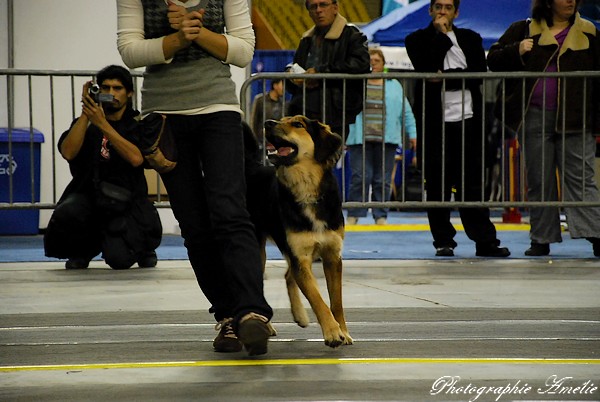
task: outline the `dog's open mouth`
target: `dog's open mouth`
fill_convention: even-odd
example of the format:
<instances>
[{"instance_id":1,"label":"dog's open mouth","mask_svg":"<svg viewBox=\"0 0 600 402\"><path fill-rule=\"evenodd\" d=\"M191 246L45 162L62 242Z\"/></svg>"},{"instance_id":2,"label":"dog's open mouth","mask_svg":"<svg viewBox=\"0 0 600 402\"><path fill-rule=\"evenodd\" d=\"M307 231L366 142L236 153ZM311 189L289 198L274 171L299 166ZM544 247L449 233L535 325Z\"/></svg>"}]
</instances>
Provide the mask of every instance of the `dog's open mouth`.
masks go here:
<instances>
[{"instance_id":1,"label":"dog's open mouth","mask_svg":"<svg viewBox=\"0 0 600 402\"><path fill-rule=\"evenodd\" d=\"M283 159L295 156L297 153L297 146L294 144L278 137L275 137L267 135L267 140L269 141L266 145L267 156L271 160L279 159L281 158Z\"/></svg>"},{"instance_id":2,"label":"dog's open mouth","mask_svg":"<svg viewBox=\"0 0 600 402\"><path fill-rule=\"evenodd\" d=\"M295 149L292 147L281 147L277 148L273 145L269 143L268 145L267 143L267 152L268 156L275 155L282 157L286 157L295 152Z\"/></svg>"}]
</instances>

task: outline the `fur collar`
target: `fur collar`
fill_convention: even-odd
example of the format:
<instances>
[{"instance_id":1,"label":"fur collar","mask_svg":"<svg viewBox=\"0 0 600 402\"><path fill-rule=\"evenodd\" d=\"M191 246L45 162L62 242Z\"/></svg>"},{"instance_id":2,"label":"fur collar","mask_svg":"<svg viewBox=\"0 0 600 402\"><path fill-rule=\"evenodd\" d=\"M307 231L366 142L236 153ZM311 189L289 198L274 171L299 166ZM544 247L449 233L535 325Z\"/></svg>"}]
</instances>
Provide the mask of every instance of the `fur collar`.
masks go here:
<instances>
[{"instance_id":1,"label":"fur collar","mask_svg":"<svg viewBox=\"0 0 600 402\"><path fill-rule=\"evenodd\" d=\"M585 50L590 47L589 39L586 34L596 35L596 28L591 22L581 18L577 12L574 24L572 25L560 51L561 55L568 49L575 51ZM546 21L542 19L541 21L532 20L529 28L530 30L530 36L541 35L538 44L542 46L553 45L557 45L558 43L547 25Z\"/></svg>"},{"instance_id":2,"label":"fur collar","mask_svg":"<svg viewBox=\"0 0 600 402\"><path fill-rule=\"evenodd\" d=\"M325 39L335 40L339 39L344 29L347 24L347 19L338 13L335 18L333 23L328 31L325 36ZM302 38L314 36L315 32L315 26L312 27L302 35Z\"/></svg>"}]
</instances>

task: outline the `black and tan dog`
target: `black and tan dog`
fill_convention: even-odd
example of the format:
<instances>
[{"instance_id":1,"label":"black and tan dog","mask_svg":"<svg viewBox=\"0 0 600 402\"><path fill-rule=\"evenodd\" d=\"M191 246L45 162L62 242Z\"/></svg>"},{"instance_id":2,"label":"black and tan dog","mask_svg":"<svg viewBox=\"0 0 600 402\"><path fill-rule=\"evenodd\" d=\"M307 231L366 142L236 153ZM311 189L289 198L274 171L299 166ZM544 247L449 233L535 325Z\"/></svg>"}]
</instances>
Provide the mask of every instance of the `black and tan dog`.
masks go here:
<instances>
[{"instance_id":1,"label":"black and tan dog","mask_svg":"<svg viewBox=\"0 0 600 402\"><path fill-rule=\"evenodd\" d=\"M263 167L251 166L248 172L248 207L257 231L257 236L264 249L268 237L274 241L288 262L288 269L285 276L293 317L300 327L306 327L310 321L301 301L300 289L309 302L321 327L326 346L335 347L353 342L347 330L342 303L342 250L344 235L344 223L341 200L336 179L333 174L332 169L340 153L342 140L340 136L330 131L328 126L303 116L285 117L279 121L270 120L265 123L265 135L268 142L268 160L276 167ZM312 268L313 260L321 258L325 275L331 308L323 301Z\"/></svg>"}]
</instances>

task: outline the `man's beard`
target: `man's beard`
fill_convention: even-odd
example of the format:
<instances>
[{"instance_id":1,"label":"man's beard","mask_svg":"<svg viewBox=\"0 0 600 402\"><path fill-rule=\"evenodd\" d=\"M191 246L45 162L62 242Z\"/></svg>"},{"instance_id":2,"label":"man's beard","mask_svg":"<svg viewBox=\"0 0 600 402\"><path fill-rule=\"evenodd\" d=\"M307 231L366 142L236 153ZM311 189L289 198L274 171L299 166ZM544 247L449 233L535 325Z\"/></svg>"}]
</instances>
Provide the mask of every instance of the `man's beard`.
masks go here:
<instances>
[{"instance_id":1,"label":"man's beard","mask_svg":"<svg viewBox=\"0 0 600 402\"><path fill-rule=\"evenodd\" d=\"M122 110L124 106L118 103L114 105L114 102L106 102L108 103L103 103L102 106L104 111L106 115L114 114Z\"/></svg>"}]
</instances>

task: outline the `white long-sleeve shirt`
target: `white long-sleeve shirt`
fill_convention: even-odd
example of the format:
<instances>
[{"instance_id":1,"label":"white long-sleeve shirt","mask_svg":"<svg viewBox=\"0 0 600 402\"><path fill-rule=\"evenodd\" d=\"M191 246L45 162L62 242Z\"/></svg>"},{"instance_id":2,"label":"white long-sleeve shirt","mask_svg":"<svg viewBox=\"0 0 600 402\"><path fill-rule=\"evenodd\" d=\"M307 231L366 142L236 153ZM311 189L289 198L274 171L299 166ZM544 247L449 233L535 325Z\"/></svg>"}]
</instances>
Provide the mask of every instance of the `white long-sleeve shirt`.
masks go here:
<instances>
[{"instance_id":1,"label":"white long-sleeve shirt","mask_svg":"<svg viewBox=\"0 0 600 402\"><path fill-rule=\"evenodd\" d=\"M222 62L213 57L204 57L193 60L179 61L165 58L162 43L165 36L172 32L167 32L161 37L147 39L144 23L144 8L141 0L117 0L118 30L117 46L124 62L129 68L147 67L144 76L144 85L142 89L142 110L144 114L152 112L192 114L205 113L222 110L240 110L235 93L235 86L230 76L228 63L244 68L251 61L253 56L255 41L247 0L223 0L223 15L225 30L223 34L227 41L228 47L226 59ZM166 14L165 0L153 0L164 5Z\"/></svg>"}]
</instances>

